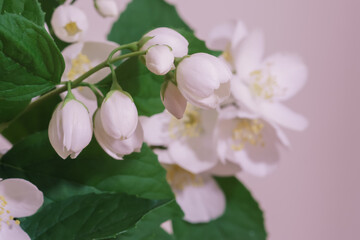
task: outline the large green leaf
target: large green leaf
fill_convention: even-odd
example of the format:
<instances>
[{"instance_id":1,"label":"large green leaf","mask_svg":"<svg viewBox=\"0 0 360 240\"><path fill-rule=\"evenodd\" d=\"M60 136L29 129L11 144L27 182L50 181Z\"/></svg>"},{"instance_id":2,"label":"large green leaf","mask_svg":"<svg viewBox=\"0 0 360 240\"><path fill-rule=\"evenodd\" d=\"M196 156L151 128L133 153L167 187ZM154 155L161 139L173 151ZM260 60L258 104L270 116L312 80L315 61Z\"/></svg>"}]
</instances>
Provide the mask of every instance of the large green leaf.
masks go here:
<instances>
[{"instance_id":1,"label":"large green leaf","mask_svg":"<svg viewBox=\"0 0 360 240\"><path fill-rule=\"evenodd\" d=\"M17 101L9 101L2 99L0 99L0 134L7 126L7 122L16 117L18 114L19 113L24 110L30 101L31 100Z\"/></svg>"},{"instance_id":2,"label":"large green leaf","mask_svg":"<svg viewBox=\"0 0 360 240\"><path fill-rule=\"evenodd\" d=\"M12 13L23 16L24 17L38 25L42 27L44 27L44 14L42 11L38 1L36 0L0 0L0 13L2 14L7 12L8 13Z\"/></svg>"},{"instance_id":3,"label":"large green leaf","mask_svg":"<svg viewBox=\"0 0 360 240\"><path fill-rule=\"evenodd\" d=\"M227 202L225 214L219 218L208 223L200 224L192 224L179 219L173 221L174 234L177 240L199 239L214 240L237 240L241 239L252 240L262 240L266 239L266 233L263 215L257 203L248 190L235 178L225 178L217 180L226 195Z\"/></svg>"},{"instance_id":4,"label":"large green leaf","mask_svg":"<svg viewBox=\"0 0 360 240\"><path fill-rule=\"evenodd\" d=\"M119 19L113 26L108 38L109 40L114 41L120 44L131 43L129 42L138 41L147 32L158 27L167 27L180 29L191 30L178 15L174 7L162 0L134 0L129 3L125 11L121 14Z\"/></svg>"},{"instance_id":5,"label":"large green leaf","mask_svg":"<svg viewBox=\"0 0 360 240\"><path fill-rule=\"evenodd\" d=\"M112 159L98 145L95 140L75 159L62 160L52 148L48 139L47 132L41 132L28 137L14 146L0 161L0 177L5 178L15 177L27 179L32 182L44 192L45 196L54 201L62 200L75 195L93 192L110 192L125 193L151 199L172 199L173 195L165 177L165 171L158 162L155 154L145 144L140 153L134 153L125 157L122 161Z\"/></svg>"},{"instance_id":6,"label":"large green leaf","mask_svg":"<svg viewBox=\"0 0 360 240\"><path fill-rule=\"evenodd\" d=\"M91 194L72 197L62 201L52 203L42 208L37 214L22 221L21 227L28 233L32 240L53 240L74 239L78 240L101 239L112 237L133 227L137 221L139 221L143 215L155 208L161 206L166 201L149 200L123 194L110 193L96 194Z\"/></svg>"},{"instance_id":7,"label":"large green leaf","mask_svg":"<svg viewBox=\"0 0 360 240\"><path fill-rule=\"evenodd\" d=\"M0 16L0 73L1 77L0 82L0 100L17 101L23 101L39 95L53 88L55 84L59 82L64 69L64 62L63 57L51 38L43 28L36 25L25 18L14 14L4 14Z\"/></svg>"},{"instance_id":8,"label":"large green leaf","mask_svg":"<svg viewBox=\"0 0 360 240\"><path fill-rule=\"evenodd\" d=\"M163 76L158 76L150 72L138 58L131 58L121 64L116 70L117 78L119 82L123 89L131 94L138 109L139 115L144 115L149 116L163 111L164 107L161 101L160 96L160 90L163 80ZM110 75L99 83L97 85L103 93L108 92L111 86L112 81Z\"/></svg>"}]
</instances>

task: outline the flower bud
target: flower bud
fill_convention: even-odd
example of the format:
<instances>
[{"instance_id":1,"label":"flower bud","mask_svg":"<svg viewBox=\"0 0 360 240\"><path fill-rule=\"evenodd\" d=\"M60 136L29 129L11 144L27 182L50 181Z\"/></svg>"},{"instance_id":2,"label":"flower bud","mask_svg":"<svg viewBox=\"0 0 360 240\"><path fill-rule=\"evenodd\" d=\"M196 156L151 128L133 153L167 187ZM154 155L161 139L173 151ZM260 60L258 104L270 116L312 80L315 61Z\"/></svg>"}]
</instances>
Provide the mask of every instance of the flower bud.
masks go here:
<instances>
[{"instance_id":1,"label":"flower bud","mask_svg":"<svg viewBox=\"0 0 360 240\"><path fill-rule=\"evenodd\" d=\"M65 160L70 154L71 158L76 158L81 151L90 143L92 136L92 125L88 110L86 108L82 103L74 99L63 101L58 105L53 114L49 126L48 131L50 142L53 147L59 156Z\"/></svg>"},{"instance_id":2,"label":"flower bud","mask_svg":"<svg viewBox=\"0 0 360 240\"><path fill-rule=\"evenodd\" d=\"M183 96L177 87L170 81L164 83L162 88L161 95L161 99L164 105L168 112L169 112L175 117L178 119L181 119L186 109L187 103L186 99Z\"/></svg>"},{"instance_id":3,"label":"flower bud","mask_svg":"<svg viewBox=\"0 0 360 240\"><path fill-rule=\"evenodd\" d=\"M127 95L122 92L118 90L111 90L107 95L105 99L102 104L100 111L101 120L104 129L107 134L113 138L122 140L129 138L133 134L136 129L138 122L138 113L135 105L133 101Z\"/></svg>"},{"instance_id":4,"label":"flower bud","mask_svg":"<svg viewBox=\"0 0 360 240\"><path fill-rule=\"evenodd\" d=\"M219 59L211 55L204 53L197 53L183 59L178 65L176 72L176 77L178 88L184 97L191 103L196 106L207 109L215 108L230 96L230 80L232 76L230 69Z\"/></svg>"},{"instance_id":5,"label":"flower bud","mask_svg":"<svg viewBox=\"0 0 360 240\"><path fill-rule=\"evenodd\" d=\"M94 133L97 140L99 144L107 154L116 159L122 160L123 156L130 154L135 151L136 152L140 152L144 137L143 129L139 122L135 131L129 138L124 140L116 139L107 134L108 133L104 130L104 126L102 122L100 111L95 112L94 125Z\"/></svg>"},{"instance_id":6,"label":"flower bud","mask_svg":"<svg viewBox=\"0 0 360 240\"><path fill-rule=\"evenodd\" d=\"M51 24L56 36L60 39L66 42L74 42L79 41L82 37L84 33L88 28L88 21L86 16L82 10L72 5L62 5L56 8L52 16Z\"/></svg>"},{"instance_id":7,"label":"flower bud","mask_svg":"<svg viewBox=\"0 0 360 240\"><path fill-rule=\"evenodd\" d=\"M160 27L162 28L157 28L151 31L144 35L144 37L153 37L147 41L146 42L141 48L141 50L146 50L155 45L166 45L170 47L171 47L173 55L176 57L182 57L188 54L188 46L189 44L187 40L180 34L174 30L164 27Z\"/></svg>"},{"instance_id":8,"label":"flower bud","mask_svg":"<svg viewBox=\"0 0 360 240\"><path fill-rule=\"evenodd\" d=\"M95 3L95 7L97 11L101 16L106 17L116 17L118 14L118 8L116 2L113 0L96 0Z\"/></svg>"},{"instance_id":9,"label":"flower bud","mask_svg":"<svg viewBox=\"0 0 360 240\"><path fill-rule=\"evenodd\" d=\"M164 75L170 71L173 66L174 60L174 56L171 50L168 46L164 45L156 45L154 46L149 48L145 56L146 65L148 69L152 72L157 75Z\"/></svg>"}]
</instances>

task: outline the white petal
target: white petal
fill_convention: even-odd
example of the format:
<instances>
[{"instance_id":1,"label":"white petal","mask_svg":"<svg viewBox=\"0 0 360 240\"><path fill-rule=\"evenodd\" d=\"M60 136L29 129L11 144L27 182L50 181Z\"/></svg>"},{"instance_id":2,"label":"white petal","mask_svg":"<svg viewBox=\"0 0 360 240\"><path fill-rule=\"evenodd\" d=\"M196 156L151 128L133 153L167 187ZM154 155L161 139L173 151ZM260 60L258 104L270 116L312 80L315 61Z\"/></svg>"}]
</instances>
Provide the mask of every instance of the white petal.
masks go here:
<instances>
[{"instance_id":1,"label":"white petal","mask_svg":"<svg viewBox=\"0 0 360 240\"><path fill-rule=\"evenodd\" d=\"M296 113L287 107L282 104L278 103L271 103L263 102L261 106L261 111L265 118L272 122L273 122L291 130L302 131L306 129L308 125L308 121L303 116Z\"/></svg>"},{"instance_id":2,"label":"white petal","mask_svg":"<svg viewBox=\"0 0 360 240\"><path fill-rule=\"evenodd\" d=\"M172 140L170 137L169 127L169 123L172 117L170 114L165 111L165 112L153 115L151 118L142 116L140 117L140 121L143 127L144 131L144 138L146 143L153 146L167 146Z\"/></svg>"},{"instance_id":3,"label":"white petal","mask_svg":"<svg viewBox=\"0 0 360 240\"><path fill-rule=\"evenodd\" d=\"M179 90L173 83L169 81L167 84L164 96L161 96L162 101L164 105L168 112L169 112L175 117L178 119L181 119L186 109L187 103L186 99L183 96Z\"/></svg>"},{"instance_id":4,"label":"white petal","mask_svg":"<svg viewBox=\"0 0 360 240\"><path fill-rule=\"evenodd\" d=\"M96 8L99 14L104 17L115 17L117 16L119 12L116 2L113 0L96 0L95 3Z\"/></svg>"},{"instance_id":5,"label":"white petal","mask_svg":"<svg viewBox=\"0 0 360 240\"><path fill-rule=\"evenodd\" d=\"M262 32L258 31L254 31L249 35L247 37L242 44L239 45L235 51L235 56L234 54L235 62L235 66L237 74L242 77L246 77L253 71L260 67L261 61L263 56L264 48L264 43L263 36Z\"/></svg>"},{"instance_id":6,"label":"white petal","mask_svg":"<svg viewBox=\"0 0 360 240\"><path fill-rule=\"evenodd\" d=\"M156 45L150 48L149 48L145 56L146 65L149 71L150 71L157 75L164 75L170 71L174 63L174 56L172 52L168 46L164 45Z\"/></svg>"},{"instance_id":7,"label":"white petal","mask_svg":"<svg viewBox=\"0 0 360 240\"><path fill-rule=\"evenodd\" d=\"M176 163L172 160L170 155L169 154L168 150L159 149L155 149L153 150L154 152L158 157L159 162L163 164L174 164Z\"/></svg>"},{"instance_id":8,"label":"white petal","mask_svg":"<svg viewBox=\"0 0 360 240\"><path fill-rule=\"evenodd\" d=\"M270 66L271 73L275 78L279 93L273 97L277 100L286 100L290 98L296 94L304 85L307 79L307 67L298 56L287 54L276 54L269 57L264 61L263 66Z\"/></svg>"},{"instance_id":9,"label":"white petal","mask_svg":"<svg viewBox=\"0 0 360 240\"><path fill-rule=\"evenodd\" d=\"M161 228L169 234L173 234L173 231L172 222L173 221L169 220L164 222L160 225L161 227Z\"/></svg>"},{"instance_id":10,"label":"white petal","mask_svg":"<svg viewBox=\"0 0 360 240\"><path fill-rule=\"evenodd\" d=\"M26 217L32 215L42 206L43 202L43 195L41 191L39 191L37 187L31 183L27 181L22 179L18 179L14 178L15 179L6 179L0 182L0 195L5 197L7 202L6 209L10 211L10 215L17 218Z\"/></svg>"},{"instance_id":11,"label":"white petal","mask_svg":"<svg viewBox=\"0 0 360 240\"><path fill-rule=\"evenodd\" d=\"M4 137L1 134L0 136L0 157L6 153L6 152L12 148L12 144Z\"/></svg>"},{"instance_id":12,"label":"white petal","mask_svg":"<svg viewBox=\"0 0 360 240\"><path fill-rule=\"evenodd\" d=\"M207 222L211 220L215 219L219 217L224 213L225 209L226 202L225 197L222 191L217 184L213 179L209 178L210 179L206 179L203 185L197 186L190 185L183 187L185 188L181 191L176 192L176 200L182 209L184 211L185 215L184 219L189 222L194 223L198 223Z\"/></svg>"},{"instance_id":13,"label":"white petal","mask_svg":"<svg viewBox=\"0 0 360 240\"><path fill-rule=\"evenodd\" d=\"M11 226L6 225L8 224L2 223L1 226L0 235L0 239L5 240L31 240L30 238L25 231L22 230L20 226L13 221L12 222Z\"/></svg>"},{"instance_id":14,"label":"white petal","mask_svg":"<svg viewBox=\"0 0 360 240\"><path fill-rule=\"evenodd\" d=\"M248 87L244 84L240 78L235 76L231 81L231 92L234 97L237 101L240 106L245 108L251 112L256 114L260 112L259 107L257 103L254 99Z\"/></svg>"},{"instance_id":15,"label":"white petal","mask_svg":"<svg viewBox=\"0 0 360 240\"><path fill-rule=\"evenodd\" d=\"M220 162L215 166L208 171L209 174L217 176L233 176L240 172L241 172L241 167L237 164L227 161L226 163L222 163Z\"/></svg>"}]
</instances>

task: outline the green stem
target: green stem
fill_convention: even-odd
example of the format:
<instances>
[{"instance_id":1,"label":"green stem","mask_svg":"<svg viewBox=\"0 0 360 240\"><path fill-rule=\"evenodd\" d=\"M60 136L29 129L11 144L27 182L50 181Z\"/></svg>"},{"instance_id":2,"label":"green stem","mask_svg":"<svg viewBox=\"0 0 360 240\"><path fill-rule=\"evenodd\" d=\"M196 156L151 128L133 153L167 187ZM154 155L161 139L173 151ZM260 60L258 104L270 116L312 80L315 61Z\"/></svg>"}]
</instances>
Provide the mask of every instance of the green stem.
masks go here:
<instances>
[{"instance_id":1,"label":"green stem","mask_svg":"<svg viewBox=\"0 0 360 240\"><path fill-rule=\"evenodd\" d=\"M138 56L140 56L146 53L146 51L136 51L138 52L134 52L115 57L115 58L111 59L110 62L106 61L102 62L82 75L72 82L71 87L75 88L80 85L80 83L93 74L98 71L108 66L109 63L111 64L123 59ZM59 88L54 89L54 90L47 93L38 98L37 100L31 103L20 113L14 118L11 121L7 122L5 126L3 124L0 128L0 133L15 121L23 115L39 105L55 95L58 95L63 92L67 90L67 86L66 85Z\"/></svg>"},{"instance_id":2,"label":"green stem","mask_svg":"<svg viewBox=\"0 0 360 240\"><path fill-rule=\"evenodd\" d=\"M107 59L107 62L110 63L112 58L115 53L123 49L128 49L134 52L137 51L138 51L138 42L135 42L131 43L122 45L117 48L114 49L109 55Z\"/></svg>"},{"instance_id":3,"label":"green stem","mask_svg":"<svg viewBox=\"0 0 360 240\"><path fill-rule=\"evenodd\" d=\"M115 71L112 65L113 64L109 64L109 67L111 71L112 77L112 83L111 90L118 90L123 91L123 90L119 83L118 83Z\"/></svg>"},{"instance_id":4,"label":"green stem","mask_svg":"<svg viewBox=\"0 0 360 240\"><path fill-rule=\"evenodd\" d=\"M104 98L103 97L100 93L98 88L93 84L88 83L84 82L83 82L79 85L82 86L89 87L94 94L95 94L97 101L97 106L100 108Z\"/></svg>"}]
</instances>

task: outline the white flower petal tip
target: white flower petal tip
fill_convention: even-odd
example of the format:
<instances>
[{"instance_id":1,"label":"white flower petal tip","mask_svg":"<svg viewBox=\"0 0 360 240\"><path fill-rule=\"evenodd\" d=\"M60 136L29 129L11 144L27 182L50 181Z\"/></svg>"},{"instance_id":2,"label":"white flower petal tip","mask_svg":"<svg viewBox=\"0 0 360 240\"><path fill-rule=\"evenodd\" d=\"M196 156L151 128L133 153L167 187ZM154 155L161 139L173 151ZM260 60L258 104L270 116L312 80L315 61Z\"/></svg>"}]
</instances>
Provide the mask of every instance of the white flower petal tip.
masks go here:
<instances>
[{"instance_id":1,"label":"white flower petal tip","mask_svg":"<svg viewBox=\"0 0 360 240\"><path fill-rule=\"evenodd\" d=\"M180 119L182 118L186 109L187 103L186 99L183 96L179 90L172 82L169 81L163 84L163 86L164 90L162 90L161 97L161 99L167 111L172 114L175 118Z\"/></svg>"},{"instance_id":2,"label":"white flower petal tip","mask_svg":"<svg viewBox=\"0 0 360 240\"><path fill-rule=\"evenodd\" d=\"M170 220L163 222L160 226L161 228L169 234L173 234L173 229L171 220Z\"/></svg>"},{"instance_id":3,"label":"white flower petal tip","mask_svg":"<svg viewBox=\"0 0 360 240\"><path fill-rule=\"evenodd\" d=\"M86 107L80 102L76 100L71 100L67 101L65 100L58 105L53 114L49 124L48 133L50 142L53 147L59 156L66 159L70 154L71 158L75 158L90 142L92 137L93 128L91 119L88 111Z\"/></svg>"},{"instance_id":4,"label":"white flower petal tip","mask_svg":"<svg viewBox=\"0 0 360 240\"><path fill-rule=\"evenodd\" d=\"M202 179L200 183L185 185L182 190L175 190L176 196L176 200L184 212L184 220L185 220L191 223L203 223L208 222L215 219L219 217L224 213L226 205L226 200L224 195L222 191L215 181L211 178L203 178L199 177Z\"/></svg>"},{"instance_id":5,"label":"white flower petal tip","mask_svg":"<svg viewBox=\"0 0 360 240\"><path fill-rule=\"evenodd\" d=\"M147 41L141 48L141 50L146 50L155 45L165 45L169 46L172 50L174 57L180 58L185 56L188 52L188 46L189 44L187 40L179 33L172 29L164 27L160 27L162 28L157 28L145 34L144 37L153 37Z\"/></svg>"},{"instance_id":6,"label":"white flower petal tip","mask_svg":"<svg viewBox=\"0 0 360 240\"><path fill-rule=\"evenodd\" d=\"M149 48L145 56L146 65L149 70L150 71L157 75L164 75L167 73L171 70L174 63L174 56L171 49L168 46L164 45L156 45L154 46Z\"/></svg>"},{"instance_id":7,"label":"white flower petal tip","mask_svg":"<svg viewBox=\"0 0 360 240\"><path fill-rule=\"evenodd\" d=\"M1 135L0 136L0 159L2 155L6 155L4 154L9 151L12 147L12 145L6 138Z\"/></svg>"},{"instance_id":8,"label":"white flower petal tip","mask_svg":"<svg viewBox=\"0 0 360 240\"><path fill-rule=\"evenodd\" d=\"M42 205L44 200L42 192L33 184L25 180L21 179L14 178L0 181L0 203L2 210L0 214L0 239L25 240L30 240L30 237L21 229L19 220L14 220L14 218L20 218L30 216L37 212Z\"/></svg>"},{"instance_id":9,"label":"white flower petal tip","mask_svg":"<svg viewBox=\"0 0 360 240\"><path fill-rule=\"evenodd\" d=\"M143 143L144 137L143 129L140 122L137 125L135 132L128 138L123 140L119 139L116 139L109 135L107 133L104 128L100 114L100 110L95 113L94 124L94 133L97 140L99 144L105 152L115 159L122 160L124 155L132 154L130 153L135 152L139 152Z\"/></svg>"},{"instance_id":10,"label":"white flower petal tip","mask_svg":"<svg viewBox=\"0 0 360 240\"><path fill-rule=\"evenodd\" d=\"M76 42L81 40L84 34L88 28L88 21L86 16L84 12L80 9L72 5L62 5L56 8L52 16L51 23L53 29L57 37L62 40L66 42Z\"/></svg>"},{"instance_id":11,"label":"white flower petal tip","mask_svg":"<svg viewBox=\"0 0 360 240\"><path fill-rule=\"evenodd\" d=\"M95 3L95 7L97 11L101 16L106 17L116 17L119 13L118 7L115 1L113 0L96 0Z\"/></svg>"},{"instance_id":12,"label":"white flower petal tip","mask_svg":"<svg viewBox=\"0 0 360 240\"><path fill-rule=\"evenodd\" d=\"M134 103L130 97L124 93L117 90L113 90L108 93L105 99L102 104L100 111L101 121L104 129L107 134L113 138L123 140L129 138L135 131L138 124L138 114L137 109Z\"/></svg>"},{"instance_id":13,"label":"white flower petal tip","mask_svg":"<svg viewBox=\"0 0 360 240\"><path fill-rule=\"evenodd\" d=\"M197 53L183 59L178 65L176 72L176 77L178 88L184 97L192 104L201 108L208 109L213 109L217 107L230 96L230 80L232 77L232 73L226 64L218 58L208 54L202 53Z\"/></svg>"}]
</instances>

